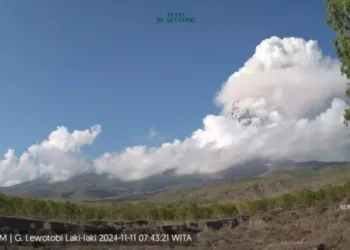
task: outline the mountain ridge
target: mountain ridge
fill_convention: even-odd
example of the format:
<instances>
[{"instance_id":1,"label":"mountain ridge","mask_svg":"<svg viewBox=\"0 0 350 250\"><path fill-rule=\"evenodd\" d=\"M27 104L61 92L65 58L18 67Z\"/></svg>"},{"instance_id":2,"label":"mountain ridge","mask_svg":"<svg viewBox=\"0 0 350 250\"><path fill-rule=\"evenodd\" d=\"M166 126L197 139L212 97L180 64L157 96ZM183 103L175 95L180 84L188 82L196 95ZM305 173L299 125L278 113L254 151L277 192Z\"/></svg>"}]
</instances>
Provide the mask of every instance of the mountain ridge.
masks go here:
<instances>
[{"instance_id":1,"label":"mountain ridge","mask_svg":"<svg viewBox=\"0 0 350 250\"><path fill-rule=\"evenodd\" d=\"M206 174L178 175L173 171L169 170L137 181L125 181L118 179L111 179L105 174L86 173L86 174L75 176L68 180L58 182L50 183L43 179L39 179L23 183L8 187L0 187L0 191L9 195L21 196L33 198L56 199L67 199L87 201L132 201L143 200L150 196L164 192L176 187L193 187L212 184L226 184L238 179L263 176L272 171L279 170L294 170L300 168L321 168L326 166L347 163L345 162L323 162L313 161L300 163L286 160L280 161L270 162L263 160L253 160L227 169L214 174Z\"/></svg>"}]
</instances>

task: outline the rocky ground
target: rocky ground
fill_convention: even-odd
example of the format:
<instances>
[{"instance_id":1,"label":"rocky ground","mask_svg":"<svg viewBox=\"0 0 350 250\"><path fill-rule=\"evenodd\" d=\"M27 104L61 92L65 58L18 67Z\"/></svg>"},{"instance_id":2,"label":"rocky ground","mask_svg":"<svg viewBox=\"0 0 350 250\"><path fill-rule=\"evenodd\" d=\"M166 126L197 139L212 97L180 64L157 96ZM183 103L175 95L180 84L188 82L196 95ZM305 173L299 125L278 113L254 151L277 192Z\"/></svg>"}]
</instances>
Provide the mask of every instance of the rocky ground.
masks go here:
<instances>
[{"instance_id":1,"label":"rocky ground","mask_svg":"<svg viewBox=\"0 0 350 250\"><path fill-rule=\"evenodd\" d=\"M141 220L133 222L96 222L85 225L78 225L60 222L45 222L8 217L0 217L0 229L3 235L7 233L16 234L79 234L144 234L177 235L182 234L191 236L192 241L182 242L152 243L133 243L121 244L115 243L107 244L97 243L86 245L60 242L43 244L35 243L19 245L1 242L1 249L79 249L83 250L104 249L147 249L151 250L164 249L200 249L275 250L327 250L331 249L338 250L350 250L350 210L341 210L340 205L347 201L329 206L326 203L309 208L302 207L289 211L271 211L255 217L243 216L222 220L197 222L171 225L164 225L159 222Z\"/></svg>"}]
</instances>

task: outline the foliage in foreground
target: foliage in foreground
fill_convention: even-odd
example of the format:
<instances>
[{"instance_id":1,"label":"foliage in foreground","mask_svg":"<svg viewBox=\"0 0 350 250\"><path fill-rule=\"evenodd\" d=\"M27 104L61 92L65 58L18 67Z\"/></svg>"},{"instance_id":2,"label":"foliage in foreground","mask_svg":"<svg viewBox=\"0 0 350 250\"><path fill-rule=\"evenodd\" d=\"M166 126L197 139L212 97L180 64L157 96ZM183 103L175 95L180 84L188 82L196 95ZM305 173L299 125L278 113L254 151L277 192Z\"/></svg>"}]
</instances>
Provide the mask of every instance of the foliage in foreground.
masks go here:
<instances>
[{"instance_id":1,"label":"foliage in foreground","mask_svg":"<svg viewBox=\"0 0 350 250\"><path fill-rule=\"evenodd\" d=\"M263 213L271 209L280 208L286 210L302 205L307 206L311 206L316 203L326 201L330 203L335 202L343 197L350 191L350 181L341 186L337 186L329 185L316 191L305 189L299 191L291 194L285 194L281 196L272 198L265 198L257 200L243 200L233 203L219 204L219 203L203 205L191 204L185 204L177 206L158 206L149 202L129 203L109 203L97 204L75 203L68 201L37 200L33 199L7 196L0 193L0 215L26 217L40 219L53 219L77 222L81 222L95 220L133 220L140 219L174 221L214 219L218 219L233 216L239 214L253 215Z\"/></svg>"},{"instance_id":2,"label":"foliage in foreground","mask_svg":"<svg viewBox=\"0 0 350 250\"><path fill-rule=\"evenodd\" d=\"M333 41L333 43L337 57L341 60L342 64L341 69L341 73L345 75L350 80L350 0L325 0L326 7L328 12L327 23L330 28L337 33L337 37ZM348 126L350 119L350 108L346 108L344 117L345 123ZM348 87L346 93L350 98L350 85L348 82Z\"/></svg>"}]
</instances>

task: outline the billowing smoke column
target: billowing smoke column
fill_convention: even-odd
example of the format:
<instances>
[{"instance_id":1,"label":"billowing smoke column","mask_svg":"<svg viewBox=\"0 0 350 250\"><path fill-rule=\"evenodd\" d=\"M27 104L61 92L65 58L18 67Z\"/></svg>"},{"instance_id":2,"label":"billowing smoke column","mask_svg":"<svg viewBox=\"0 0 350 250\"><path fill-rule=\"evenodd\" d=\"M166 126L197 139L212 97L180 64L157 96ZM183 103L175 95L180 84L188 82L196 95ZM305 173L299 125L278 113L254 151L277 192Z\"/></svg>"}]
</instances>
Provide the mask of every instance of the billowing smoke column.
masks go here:
<instances>
[{"instance_id":1,"label":"billowing smoke column","mask_svg":"<svg viewBox=\"0 0 350 250\"><path fill-rule=\"evenodd\" d=\"M164 143L158 147L149 147L141 145L126 148L123 152L105 153L89 164L81 153L81 148L92 143L101 131L101 127L97 125L88 130L68 132L67 128L59 127L42 143L30 146L27 151L18 158L13 150L8 150L0 164L0 185L10 185L42 177L54 181L67 179L74 175L88 171L99 173L106 173L113 177L129 180L139 179L174 168L178 174L197 173L214 173L248 160L261 158L280 159L289 159L299 161L317 160L324 161L350 160L349 130L342 123L344 110L347 105L345 95L346 79L341 76L339 62L323 56L315 41L308 41L298 38L284 38L272 37L263 41L257 46L254 54L244 65L228 79L216 97L216 104L222 106L222 113L218 115L207 115L203 120L203 128L194 131L191 136L181 141L176 139L172 142Z\"/></svg>"}]
</instances>

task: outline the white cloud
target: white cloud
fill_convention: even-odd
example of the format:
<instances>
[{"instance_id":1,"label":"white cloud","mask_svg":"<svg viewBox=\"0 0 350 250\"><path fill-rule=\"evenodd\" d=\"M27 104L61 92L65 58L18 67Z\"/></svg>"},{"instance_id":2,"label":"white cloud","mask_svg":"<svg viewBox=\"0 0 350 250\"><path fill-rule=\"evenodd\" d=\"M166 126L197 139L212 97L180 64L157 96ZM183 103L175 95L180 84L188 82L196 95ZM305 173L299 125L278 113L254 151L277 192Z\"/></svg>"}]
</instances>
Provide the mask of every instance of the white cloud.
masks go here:
<instances>
[{"instance_id":1,"label":"white cloud","mask_svg":"<svg viewBox=\"0 0 350 250\"><path fill-rule=\"evenodd\" d=\"M284 38L272 37L261 42L256 48L254 55L236 72L232 75L217 94L216 103L222 107L222 115L207 115L203 120L203 128L197 130L189 137L182 141L176 140L155 147L139 146L129 147L123 152L106 153L95 159L91 165L81 156L80 150L84 145L91 144L102 129L98 126L85 131L68 132L63 126L53 132L46 141L32 146L18 159L13 150L9 150L0 164L0 185L16 183L46 175L52 176L52 180L65 179L86 169L125 179L138 179L170 169L175 168L178 173L189 173L198 172L207 173L219 171L246 160L258 158L286 158L299 161L314 160L330 161L343 160L350 160L350 144L349 131L342 121L347 100L345 96L346 79L340 75L340 66L339 62L323 56L315 41L307 41L297 38ZM151 128L147 137L154 138L159 135Z\"/></svg>"},{"instance_id":2,"label":"white cloud","mask_svg":"<svg viewBox=\"0 0 350 250\"><path fill-rule=\"evenodd\" d=\"M0 185L6 186L43 177L47 178L51 181L58 181L65 180L77 174L92 170L92 165L87 162L81 154L81 150L83 146L92 144L101 131L101 125L97 125L90 128L89 130L68 132L67 128L63 127L59 127L49 135L48 139L38 144L31 145L18 159L13 149L9 149L0 163Z\"/></svg>"},{"instance_id":3,"label":"white cloud","mask_svg":"<svg viewBox=\"0 0 350 250\"><path fill-rule=\"evenodd\" d=\"M281 39L276 37L272 37L261 42L257 47L254 55L245 64L241 69L232 75L219 93L217 99L218 104L223 106L224 111L230 110L234 102L248 98L255 97L263 97L267 103L279 109L288 119L308 117L319 113L325 110L330 104L334 97L345 98L345 86L344 78L340 75L339 66L339 62L333 61L329 58L323 56L317 45L316 41L306 41L296 38L287 38Z\"/></svg>"},{"instance_id":4,"label":"white cloud","mask_svg":"<svg viewBox=\"0 0 350 250\"><path fill-rule=\"evenodd\" d=\"M175 168L181 173L203 172L207 173L219 171L243 161L260 157L281 158L288 158L296 160L350 160L347 151L349 147L349 140L346 127L342 123L342 116L345 105L345 80L340 74L338 62L323 56L315 41L307 41L297 38L287 38L283 39L272 37L261 42L257 47L255 53L245 64L242 68L233 74L223 86L217 96L217 104L222 106L222 116L208 115L203 119L203 128L196 131L188 138L181 142L177 140L173 143L166 143L157 148L149 148L142 146L132 147L121 153L107 154L96 160L95 166L98 171L125 178L139 178L171 168ZM227 113L232 119L227 118Z\"/></svg>"}]
</instances>

